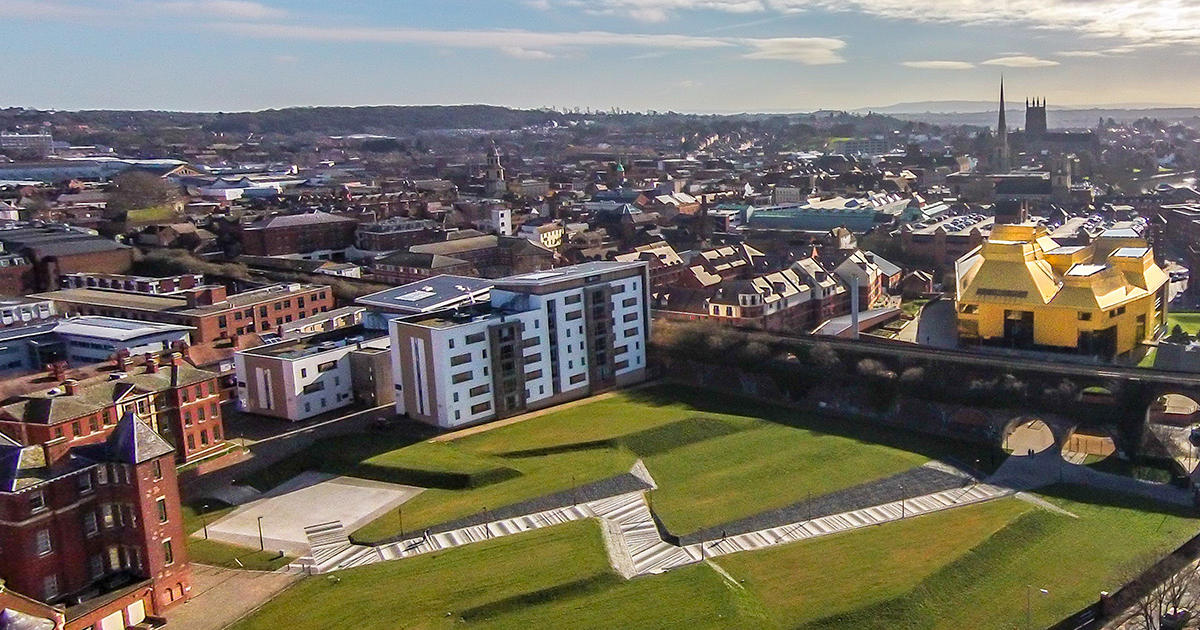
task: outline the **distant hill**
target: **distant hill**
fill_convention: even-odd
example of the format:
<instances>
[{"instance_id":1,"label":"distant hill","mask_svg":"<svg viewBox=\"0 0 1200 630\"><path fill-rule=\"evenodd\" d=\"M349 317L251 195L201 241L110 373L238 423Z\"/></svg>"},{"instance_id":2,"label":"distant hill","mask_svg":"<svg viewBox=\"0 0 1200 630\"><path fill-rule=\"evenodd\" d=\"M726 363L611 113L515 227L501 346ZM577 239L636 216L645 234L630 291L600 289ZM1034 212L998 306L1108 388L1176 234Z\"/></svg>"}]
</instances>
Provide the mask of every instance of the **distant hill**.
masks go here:
<instances>
[{"instance_id":1,"label":"distant hill","mask_svg":"<svg viewBox=\"0 0 1200 630\"><path fill-rule=\"evenodd\" d=\"M955 101L928 101L896 104L883 107L858 109L856 113L870 112L892 116L904 120L946 125L957 125L994 126L997 118L997 106L996 102L959 100ZM1155 118L1170 122L1200 119L1200 108L1130 104L1117 106L1075 107L1057 107L1051 104L1048 109L1048 122L1051 127L1068 129L1093 128L1101 118L1111 118L1118 121L1131 121L1143 118ZM1023 98L1007 102L1008 121L1012 128L1023 127L1024 109Z\"/></svg>"},{"instance_id":2,"label":"distant hill","mask_svg":"<svg viewBox=\"0 0 1200 630\"><path fill-rule=\"evenodd\" d=\"M89 125L98 125L111 129L141 130L165 127L183 127L200 128L212 132L292 134L296 133L345 134L362 133L391 134L436 129L472 129L503 130L567 120L568 115L546 110L520 110L488 105L459 105L455 106L374 106L352 107L303 107L235 113L97 110L44 112L14 109L0 110L0 128L6 127L6 122L32 118L50 118L59 124L74 122Z\"/></svg>"}]
</instances>

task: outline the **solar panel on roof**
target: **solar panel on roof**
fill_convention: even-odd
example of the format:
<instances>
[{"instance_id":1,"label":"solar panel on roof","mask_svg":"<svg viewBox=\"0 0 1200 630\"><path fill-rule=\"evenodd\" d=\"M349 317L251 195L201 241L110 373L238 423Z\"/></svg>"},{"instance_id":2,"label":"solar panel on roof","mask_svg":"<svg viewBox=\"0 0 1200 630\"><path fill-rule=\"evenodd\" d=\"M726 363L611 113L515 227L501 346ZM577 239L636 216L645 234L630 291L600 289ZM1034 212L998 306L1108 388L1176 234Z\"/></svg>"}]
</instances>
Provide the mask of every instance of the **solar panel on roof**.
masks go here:
<instances>
[{"instance_id":1,"label":"solar panel on roof","mask_svg":"<svg viewBox=\"0 0 1200 630\"><path fill-rule=\"evenodd\" d=\"M396 300L410 302L414 302L426 299L437 295L435 292L422 290L416 290L397 297Z\"/></svg>"}]
</instances>

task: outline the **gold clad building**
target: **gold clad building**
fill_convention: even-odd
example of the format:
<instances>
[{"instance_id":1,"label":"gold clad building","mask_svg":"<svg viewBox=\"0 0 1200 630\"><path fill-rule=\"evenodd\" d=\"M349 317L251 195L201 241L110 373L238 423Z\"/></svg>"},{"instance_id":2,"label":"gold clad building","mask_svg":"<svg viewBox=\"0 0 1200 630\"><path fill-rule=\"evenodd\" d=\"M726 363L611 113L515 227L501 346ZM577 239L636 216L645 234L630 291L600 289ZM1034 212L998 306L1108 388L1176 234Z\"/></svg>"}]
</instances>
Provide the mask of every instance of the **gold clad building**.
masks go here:
<instances>
[{"instance_id":1,"label":"gold clad building","mask_svg":"<svg viewBox=\"0 0 1200 630\"><path fill-rule=\"evenodd\" d=\"M966 343L977 342L1017 348L1067 349L1108 357L1124 354L1153 338L1165 327L1168 277L1156 262L1145 240L1121 230L1103 234L1087 246L1060 246L1049 237L1045 226L1030 224L995 225L988 240L956 262L956 289L959 337Z\"/></svg>"}]
</instances>

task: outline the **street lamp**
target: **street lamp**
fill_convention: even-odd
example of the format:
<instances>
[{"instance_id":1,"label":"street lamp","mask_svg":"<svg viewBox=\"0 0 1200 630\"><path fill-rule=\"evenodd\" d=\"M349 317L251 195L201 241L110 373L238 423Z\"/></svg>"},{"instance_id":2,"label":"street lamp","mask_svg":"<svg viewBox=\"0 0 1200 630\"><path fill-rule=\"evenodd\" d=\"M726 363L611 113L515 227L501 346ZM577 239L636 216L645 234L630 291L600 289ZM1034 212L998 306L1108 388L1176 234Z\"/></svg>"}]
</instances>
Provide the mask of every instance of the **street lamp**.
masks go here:
<instances>
[{"instance_id":1,"label":"street lamp","mask_svg":"<svg viewBox=\"0 0 1200 630\"><path fill-rule=\"evenodd\" d=\"M1027 584L1027 611L1026 609L1027 617L1027 629L1032 630L1033 628L1031 600L1034 587ZM1042 588L1037 589L1041 594L1045 595L1049 594L1049 590Z\"/></svg>"},{"instance_id":2,"label":"street lamp","mask_svg":"<svg viewBox=\"0 0 1200 630\"><path fill-rule=\"evenodd\" d=\"M202 519L203 527L204 538L208 540L207 525L207 517L208 503L202 503L200 507L201 507L201 511L200 515Z\"/></svg>"},{"instance_id":3,"label":"street lamp","mask_svg":"<svg viewBox=\"0 0 1200 630\"><path fill-rule=\"evenodd\" d=\"M265 546L263 534L262 523L263 516L259 515L257 518L258 531L260 542L260 551L265 551Z\"/></svg>"}]
</instances>

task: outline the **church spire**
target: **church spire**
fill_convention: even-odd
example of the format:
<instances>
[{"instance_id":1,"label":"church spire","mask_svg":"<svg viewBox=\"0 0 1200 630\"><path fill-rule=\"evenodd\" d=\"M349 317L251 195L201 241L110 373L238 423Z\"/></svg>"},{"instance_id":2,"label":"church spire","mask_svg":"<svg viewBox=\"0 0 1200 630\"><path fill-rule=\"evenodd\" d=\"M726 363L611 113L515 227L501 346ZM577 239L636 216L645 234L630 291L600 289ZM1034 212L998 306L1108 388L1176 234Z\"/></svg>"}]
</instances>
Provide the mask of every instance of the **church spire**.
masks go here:
<instances>
[{"instance_id":1,"label":"church spire","mask_svg":"<svg viewBox=\"0 0 1200 630\"><path fill-rule=\"evenodd\" d=\"M1004 83L1002 75L1000 85L999 114L997 128L998 143L997 168L997 172L1007 172L1010 167L1010 152L1006 119L1006 106L1004 94Z\"/></svg>"}]
</instances>

